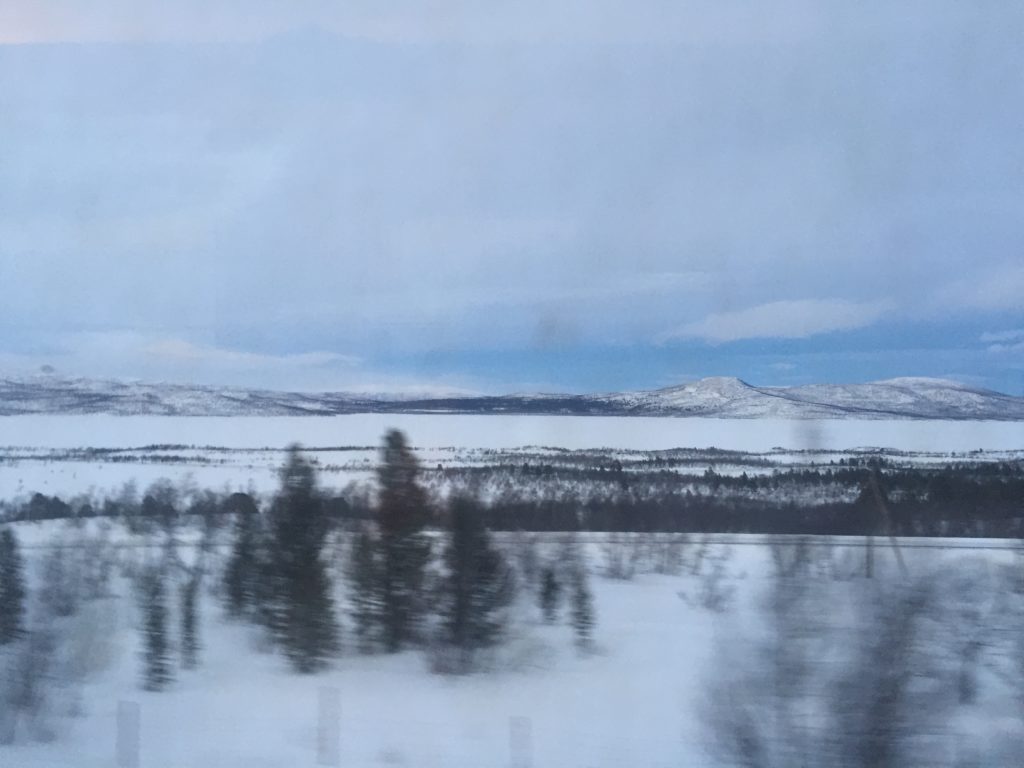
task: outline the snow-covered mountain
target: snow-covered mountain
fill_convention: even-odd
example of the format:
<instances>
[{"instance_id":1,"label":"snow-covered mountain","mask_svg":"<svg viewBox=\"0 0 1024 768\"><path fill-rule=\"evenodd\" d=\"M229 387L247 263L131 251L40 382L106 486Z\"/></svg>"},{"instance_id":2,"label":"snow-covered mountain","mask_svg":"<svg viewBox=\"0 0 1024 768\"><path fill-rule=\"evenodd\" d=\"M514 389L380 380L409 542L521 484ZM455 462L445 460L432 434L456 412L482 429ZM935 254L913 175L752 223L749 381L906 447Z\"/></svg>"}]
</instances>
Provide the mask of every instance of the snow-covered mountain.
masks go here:
<instances>
[{"instance_id":1,"label":"snow-covered mountain","mask_svg":"<svg viewBox=\"0 0 1024 768\"><path fill-rule=\"evenodd\" d=\"M303 393L177 384L154 384L40 375L27 377L0 378L0 415L103 413L121 415L145 414L194 416L285 415L325 415L374 412L560 414L593 415L688 416L731 418L818 418L1024 420L1024 399L941 379L906 378L847 385L820 384L791 387L757 387L735 378L715 377L657 390L589 395L544 394L497 396L457 396L400 398L337 392Z\"/></svg>"},{"instance_id":2,"label":"snow-covered mountain","mask_svg":"<svg viewBox=\"0 0 1024 768\"><path fill-rule=\"evenodd\" d=\"M207 386L159 383L155 384L40 375L27 377L0 378L0 415L31 414L71 414L104 413L120 415L140 414L233 416L240 415L326 415L367 410L360 397L335 394L308 394Z\"/></svg>"},{"instance_id":3,"label":"snow-covered mountain","mask_svg":"<svg viewBox=\"0 0 1024 768\"><path fill-rule=\"evenodd\" d=\"M947 380L922 378L900 378L860 384L820 384L789 387L757 387L735 378L715 377L655 391L606 395L607 400L627 406L633 413L748 418L901 418L999 420L1024 420L1024 399Z\"/></svg>"}]
</instances>

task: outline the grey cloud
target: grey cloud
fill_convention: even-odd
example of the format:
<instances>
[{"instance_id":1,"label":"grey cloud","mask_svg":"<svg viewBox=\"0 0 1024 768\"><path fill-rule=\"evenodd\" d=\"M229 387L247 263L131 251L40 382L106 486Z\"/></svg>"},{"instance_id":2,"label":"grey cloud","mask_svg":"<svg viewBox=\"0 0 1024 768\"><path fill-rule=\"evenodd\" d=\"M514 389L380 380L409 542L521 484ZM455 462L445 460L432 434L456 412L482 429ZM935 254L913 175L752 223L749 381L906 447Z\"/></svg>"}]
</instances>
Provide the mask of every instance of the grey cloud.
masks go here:
<instances>
[{"instance_id":1,"label":"grey cloud","mask_svg":"<svg viewBox=\"0 0 1024 768\"><path fill-rule=\"evenodd\" d=\"M1019 341L1024 341L1024 328L994 332L987 332L982 334L979 340L984 343L995 343Z\"/></svg>"},{"instance_id":2,"label":"grey cloud","mask_svg":"<svg viewBox=\"0 0 1024 768\"><path fill-rule=\"evenodd\" d=\"M862 304L836 299L809 299L772 302L732 312L712 314L700 321L687 325L663 335L662 340L691 337L700 338L716 343L758 338L803 338L824 333L862 328L879 320L892 306L887 301Z\"/></svg>"},{"instance_id":3,"label":"grey cloud","mask_svg":"<svg viewBox=\"0 0 1024 768\"><path fill-rule=\"evenodd\" d=\"M544 325L570 330L574 343L646 343L666 328L688 328L710 338L753 307L786 307L794 295L839 310L876 307L889 298L909 314L1020 311L1024 146L1017 140L1024 113L1023 8L982 11L958 2L872 4L715 2L473 4L465 3L237 3L17 0L0 9L0 27L8 39L174 39L176 44L0 46L0 281L17 287L0 307L0 324L44 340L84 328L107 332L125 328L205 345L274 328L279 349L315 349L329 330L343 353L365 355L375 346L531 345Z\"/></svg>"}]
</instances>

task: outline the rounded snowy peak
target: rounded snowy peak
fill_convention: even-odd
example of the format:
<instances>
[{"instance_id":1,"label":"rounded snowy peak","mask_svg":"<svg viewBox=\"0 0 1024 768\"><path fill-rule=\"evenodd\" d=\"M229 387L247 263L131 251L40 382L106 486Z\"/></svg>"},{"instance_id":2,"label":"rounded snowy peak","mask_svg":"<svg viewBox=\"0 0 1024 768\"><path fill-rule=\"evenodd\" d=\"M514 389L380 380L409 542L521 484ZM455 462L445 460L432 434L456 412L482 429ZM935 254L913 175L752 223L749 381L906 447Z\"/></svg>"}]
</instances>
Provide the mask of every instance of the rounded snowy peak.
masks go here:
<instances>
[{"instance_id":1,"label":"rounded snowy peak","mask_svg":"<svg viewBox=\"0 0 1024 768\"><path fill-rule=\"evenodd\" d=\"M733 377L706 377L698 380L667 388L661 391L687 392L713 395L711 394L733 395L749 391L751 386L739 378Z\"/></svg>"}]
</instances>

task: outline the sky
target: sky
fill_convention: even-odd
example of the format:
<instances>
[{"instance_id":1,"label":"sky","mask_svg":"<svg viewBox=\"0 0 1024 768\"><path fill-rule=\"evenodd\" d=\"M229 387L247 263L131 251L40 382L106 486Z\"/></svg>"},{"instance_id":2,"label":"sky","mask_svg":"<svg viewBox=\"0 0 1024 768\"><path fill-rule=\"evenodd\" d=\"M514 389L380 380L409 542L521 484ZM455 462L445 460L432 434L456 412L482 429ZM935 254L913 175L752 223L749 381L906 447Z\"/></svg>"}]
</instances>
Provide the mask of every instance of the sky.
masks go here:
<instances>
[{"instance_id":1,"label":"sky","mask_svg":"<svg viewBox=\"0 0 1024 768\"><path fill-rule=\"evenodd\" d=\"M61 374L311 390L410 392L612 391L666 386L709 375L736 376L760 385L866 381L899 376L941 377L1024 395L1024 5L1015 2L787 0L587 0L499 2L268 0L0 0L0 375L54 370Z\"/></svg>"}]
</instances>

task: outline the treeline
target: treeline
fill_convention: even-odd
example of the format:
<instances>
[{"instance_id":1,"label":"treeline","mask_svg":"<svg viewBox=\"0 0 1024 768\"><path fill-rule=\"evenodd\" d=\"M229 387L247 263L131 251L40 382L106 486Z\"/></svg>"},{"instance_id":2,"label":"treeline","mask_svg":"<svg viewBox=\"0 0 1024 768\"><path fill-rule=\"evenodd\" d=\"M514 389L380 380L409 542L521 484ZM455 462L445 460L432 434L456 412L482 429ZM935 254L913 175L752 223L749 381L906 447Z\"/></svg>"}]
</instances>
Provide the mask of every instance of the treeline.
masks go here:
<instances>
[{"instance_id":1,"label":"treeline","mask_svg":"<svg viewBox=\"0 0 1024 768\"><path fill-rule=\"evenodd\" d=\"M907 536L1021 537L1024 533L1024 465L1018 462L965 463L917 467L897 466L877 457L844 459L824 465L760 474L724 474L709 468L696 475L668 469L644 470L635 461L629 470L617 461L601 467L584 467L555 463L526 464L503 468L496 482L491 468L446 469L450 481L490 487L497 490L483 507L491 527L497 530L565 530L714 533L775 533L829 535L865 535L884 530ZM871 482L878 485L884 509L870 488Z\"/></svg>"},{"instance_id":2,"label":"treeline","mask_svg":"<svg viewBox=\"0 0 1024 768\"><path fill-rule=\"evenodd\" d=\"M953 463L942 466L899 467L876 457L843 459L825 465L761 474L723 474L709 467L698 475L662 468L650 469L644 461L624 465L618 460L599 466L529 463L516 466L454 467L423 470L427 492L423 505L435 522L443 506L439 499L454 490L491 530L813 534L820 535L861 535L884 532L910 536L1024 537L1024 466L1021 462ZM140 494L131 486L117 496L97 501L88 497L68 500L36 493L28 501L4 506L9 520L39 520L102 516L124 518L137 527L170 514L210 517L258 507L259 499L247 493L219 494L207 490L177 497L164 481ZM327 519L355 523L372 519L375 514L368 491L322 493L321 502ZM881 490L879 494L866 492L872 482Z\"/></svg>"},{"instance_id":3,"label":"treeline","mask_svg":"<svg viewBox=\"0 0 1024 768\"><path fill-rule=\"evenodd\" d=\"M643 497L627 493L609 497L584 499L568 498L542 500L503 497L480 506L480 512L493 530L633 532L804 534L809 535L865 535L887 533L902 536L1024 538L1024 487L1004 486L996 489L965 483L966 494L956 497L895 500L884 490L883 506L863 487L855 500L800 504L754 498L705 496L688 491Z\"/></svg>"}]
</instances>

